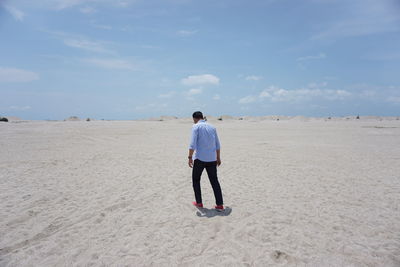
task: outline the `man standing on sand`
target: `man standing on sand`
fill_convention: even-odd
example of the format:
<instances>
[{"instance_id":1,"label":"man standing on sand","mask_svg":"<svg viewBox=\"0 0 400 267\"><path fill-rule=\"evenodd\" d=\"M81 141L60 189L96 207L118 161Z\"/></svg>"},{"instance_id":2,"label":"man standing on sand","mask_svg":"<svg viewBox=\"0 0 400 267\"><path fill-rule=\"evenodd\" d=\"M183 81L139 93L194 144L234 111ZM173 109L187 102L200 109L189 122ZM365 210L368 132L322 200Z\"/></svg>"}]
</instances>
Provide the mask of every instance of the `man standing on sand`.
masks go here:
<instances>
[{"instance_id":1,"label":"man standing on sand","mask_svg":"<svg viewBox=\"0 0 400 267\"><path fill-rule=\"evenodd\" d=\"M192 179L196 202L192 203L197 207L203 208L201 193L200 181L203 170L206 169L209 179L213 189L216 202L215 210L220 211L224 211L221 188L217 176L217 166L221 165L220 152L220 144L217 133L216 128L204 121L203 114L199 111L193 113L192 117L193 117L194 124L192 128L191 140L189 148L188 164L190 168L193 168L192 175Z\"/></svg>"}]
</instances>

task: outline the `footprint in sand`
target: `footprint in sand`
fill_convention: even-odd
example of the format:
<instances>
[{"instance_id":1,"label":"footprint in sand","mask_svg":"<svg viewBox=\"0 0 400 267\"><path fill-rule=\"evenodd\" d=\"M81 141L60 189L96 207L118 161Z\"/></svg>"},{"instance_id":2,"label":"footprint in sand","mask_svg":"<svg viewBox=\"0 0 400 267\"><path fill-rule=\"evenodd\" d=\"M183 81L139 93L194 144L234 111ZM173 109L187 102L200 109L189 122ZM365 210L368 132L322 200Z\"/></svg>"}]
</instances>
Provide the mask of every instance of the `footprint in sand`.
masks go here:
<instances>
[{"instance_id":1,"label":"footprint in sand","mask_svg":"<svg viewBox=\"0 0 400 267\"><path fill-rule=\"evenodd\" d=\"M284 252L278 250L274 250L276 251L272 252L271 257L276 263L282 263L286 261L287 262L292 262L292 257L287 254Z\"/></svg>"}]
</instances>

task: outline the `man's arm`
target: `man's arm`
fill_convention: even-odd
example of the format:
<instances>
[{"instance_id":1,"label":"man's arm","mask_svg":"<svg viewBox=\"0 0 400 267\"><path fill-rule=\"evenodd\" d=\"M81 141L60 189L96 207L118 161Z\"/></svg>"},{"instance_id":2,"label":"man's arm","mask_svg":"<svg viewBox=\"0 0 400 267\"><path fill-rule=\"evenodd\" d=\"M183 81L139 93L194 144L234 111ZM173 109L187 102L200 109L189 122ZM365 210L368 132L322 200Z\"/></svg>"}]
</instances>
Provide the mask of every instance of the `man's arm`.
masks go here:
<instances>
[{"instance_id":1,"label":"man's arm","mask_svg":"<svg viewBox=\"0 0 400 267\"><path fill-rule=\"evenodd\" d=\"M197 137L198 133L197 132L197 128L193 127L192 129L191 140L189 147L188 164L191 169L193 166L193 158L192 160L193 154L197 146Z\"/></svg>"},{"instance_id":2,"label":"man's arm","mask_svg":"<svg viewBox=\"0 0 400 267\"><path fill-rule=\"evenodd\" d=\"M193 160L192 158L194 151L193 149L189 149L188 164L191 169L193 166Z\"/></svg>"},{"instance_id":3,"label":"man's arm","mask_svg":"<svg viewBox=\"0 0 400 267\"><path fill-rule=\"evenodd\" d=\"M217 151L216 149L217 159L217 165L220 166L221 164L220 153L220 149L218 149Z\"/></svg>"},{"instance_id":4,"label":"man's arm","mask_svg":"<svg viewBox=\"0 0 400 267\"><path fill-rule=\"evenodd\" d=\"M221 165L220 152L220 144L218 136L217 131L215 131L215 135L216 147L217 163L218 167L219 166Z\"/></svg>"}]
</instances>

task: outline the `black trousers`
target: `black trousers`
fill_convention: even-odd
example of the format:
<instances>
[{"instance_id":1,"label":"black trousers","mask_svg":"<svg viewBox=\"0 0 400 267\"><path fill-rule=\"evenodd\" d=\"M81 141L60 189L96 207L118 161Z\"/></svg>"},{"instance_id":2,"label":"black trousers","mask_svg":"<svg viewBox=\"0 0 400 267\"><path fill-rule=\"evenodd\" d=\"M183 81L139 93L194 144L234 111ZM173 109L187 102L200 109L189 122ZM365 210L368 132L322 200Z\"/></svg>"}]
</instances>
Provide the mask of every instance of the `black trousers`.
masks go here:
<instances>
[{"instance_id":1,"label":"black trousers","mask_svg":"<svg viewBox=\"0 0 400 267\"><path fill-rule=\"evenodd\" d=\"M195 195L196 201L198 203L202 203L201 190L200 182L202 173L205 167L207 172L210 182L212 186L216 202L216 205L223 205L223 201L221 188L218 180L217 173L217 162L204 162L196 159L193 166L192 177L193 187Z\"/></svg>"}]
</instances>

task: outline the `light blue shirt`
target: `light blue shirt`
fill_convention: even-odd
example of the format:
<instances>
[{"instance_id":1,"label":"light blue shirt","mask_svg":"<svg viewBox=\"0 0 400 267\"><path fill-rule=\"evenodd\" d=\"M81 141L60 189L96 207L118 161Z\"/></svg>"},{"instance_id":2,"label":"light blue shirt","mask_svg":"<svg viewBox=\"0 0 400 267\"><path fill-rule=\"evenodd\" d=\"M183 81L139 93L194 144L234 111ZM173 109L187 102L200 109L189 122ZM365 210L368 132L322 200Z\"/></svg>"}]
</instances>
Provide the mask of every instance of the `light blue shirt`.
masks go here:
<instances>
[{"instance_id":1,"label":"light blue shirt","mask_svg":"<svg viewBox=\"0 0 400 267\"><path fill-rule=\"evenodd\" d=\"M218 137L217 132L215 127L209 124L204 120L199 120L192 128L191 140L189 148L195 150L195 154L193 159L198 159L205 162L212 162L217 160L216 155L216 150L220 150L220 143Z\"/></svg>"}]
</instances>

